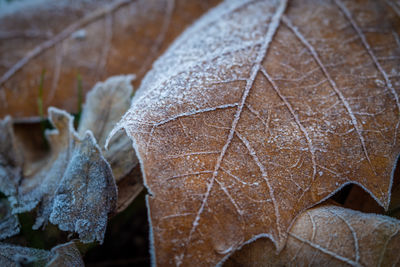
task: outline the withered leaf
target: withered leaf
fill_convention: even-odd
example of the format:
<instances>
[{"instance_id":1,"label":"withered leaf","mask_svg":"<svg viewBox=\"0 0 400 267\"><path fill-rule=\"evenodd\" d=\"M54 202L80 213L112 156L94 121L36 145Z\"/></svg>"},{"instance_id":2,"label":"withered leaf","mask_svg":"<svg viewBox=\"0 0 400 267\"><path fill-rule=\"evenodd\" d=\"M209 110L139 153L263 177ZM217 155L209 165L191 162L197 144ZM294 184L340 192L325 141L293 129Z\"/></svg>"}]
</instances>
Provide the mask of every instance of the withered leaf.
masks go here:
<instances>
[{"instance_id":1,"label":"withered leaf","mask_svg":"<svg viewBox=\"0 0 400 267\"><path fill-rule=\"evenodd\" d=\"M116 76L109 78L104 82L97 83L92 90L88 92L85 105L83 109L78 130L78 135L83 136L86 131L90 129L98 143L99 147L103 148L107 137L110 132L125 112L129 109L131 96L133 93L133 88L130 82L135 78L131 74L124 76ZM131 171L135 167L138 162L135 153L130 145L131 142L127 136L123 134L119 134L117 138L113 138L107 149L102 151L104 156L110 164L112 168L114 176L117 182Z\"/></svg>"},{"instance_id":2,"label":"withered leaf","mask_svg":"<svg viewBox=\"0 0 400 267\"><path fill-rule=\"evenodd\" d=\"M112 211L116 208L117 192L115 183L110 166L102 156L99 148L91 132L87 132L83 140L77 144L70 157L69 163L63 175L62 180L55 193L50 218L50 222L59 226L60 230L78 233L81 241L87 243L97 240L101 242L103 241L108 218L108 213Z\"/></svg>"},{"instance_id":3,"label":"withered leaf","mask_svg":"<svg viewBox=\"0 0 400 267\"><path fill-rule=\"evenodd\" d=\"M292 227L285 248L277 255L272 241L265 239L259 239L245 246L230 257L224 265L228 267L239 266L243 267L248 266L397 266L400 262L400 256L398 252L400 248L400 221L385 216L364 213L335 206L323 206L306 211L301 214Z\"/></svg>"},{"instance_id":4,"label":"withered leaf","mask_svg":"<svg viewBox=\"0 0 400 267\"><path fill-rule=\"evenodd\" d=\"M91 132L87 131L83 138L79 138L73 127L73 118L67 112L54 108L49 108L49 120L57 129L45 132L51 149L46 165L30 177L24 177L15 190L15 194L7 194L15 213L31 211L39 204L37 217L33 228L36 229L47 224L49 218L52 223L57 224L61 230L74 232L78 233L83 242L91 242L95 240L102 242L107 221L107 214L116 208L117 190L110 166L104 158Z\"/></svg>"},{"instance_id":5,"label":"withered leaf","mask_svg":"<svg viewBox=\"0 0 400 267\"><path fill-rule=\"evenodd\" d=\"M391 172L399 152L399 96L400 50L397 42L400 29L399 16L386 1L365 1L317 0L291 1L276 0L272 1L227 1L211 11L182 34L154 64L135 96L131 107L115 131L123 127L133 141L142 166L144 178L150 194L148 200L155 260L158 265L214 265L227 257L240 246L258 236L269 236L279 251L284 247L289 227L296 216L304 210L326 199L346 184L356 183L370 193L382 207L387 208L390 200Z\"/></svg>"},{"instance_id":6,"label":"withered leaf","mask_svg":"<svg viewBox=\"0 0 400 267\"><path fill-rule=\"evenodd\" d=\"M136 85L150 68L152 63L183 29L220 0L154 0L74 1L62 0L56 1L46 0L35 2L9 10L3 7L0 13L0 97L2 104L0 108L0 117L9 114L18 119L39 115L37 101L41 79L44 78L43 93L44 113L49 106L55 106L73 113L78 111L79 95L77 85L80 76L84 94L98 81L110 76L125 73L135 73L138 78Z\"/></svg>"},{"instance_id":7,"label":"withered leaf","mask_svg":"<svg viewBox=\"0 0 400 267\"><path fill-rule=\"evenodd\" d=\"M106 150L104 147L107 136L114 126L120 119L123 114L129 109L131 97L133 93L133 88L130 82L134 79L134 75L122 75L109 78L104 82L97 83L92 90L87 93L85 106L84 105L78 130L78 134L81 136L88 130L92 131L100 147L105 158L112 168L113 175L117 183L118 189L117 214L125 209L136 197L143 190L143 185L139 179L140 174L132 169L139 163L137 159L129 138L121 132L111 140Z\"/></svg>"},{"instance_id":8,"label":"withered leaf","mask_svg":"<svg viewBox=\"0 0 400 267\"><path fill-rule=\"evenodd\" d=\"M44 266L44 265L48 267L52 266L75 267L83 267L84 264L78 249L76 247L74 242L70 242L53 247L50 251L25 247L4 243L0 243L0 262L1 266L24 266L33 263L39 266Z\"/></svg>"}]
</instances>

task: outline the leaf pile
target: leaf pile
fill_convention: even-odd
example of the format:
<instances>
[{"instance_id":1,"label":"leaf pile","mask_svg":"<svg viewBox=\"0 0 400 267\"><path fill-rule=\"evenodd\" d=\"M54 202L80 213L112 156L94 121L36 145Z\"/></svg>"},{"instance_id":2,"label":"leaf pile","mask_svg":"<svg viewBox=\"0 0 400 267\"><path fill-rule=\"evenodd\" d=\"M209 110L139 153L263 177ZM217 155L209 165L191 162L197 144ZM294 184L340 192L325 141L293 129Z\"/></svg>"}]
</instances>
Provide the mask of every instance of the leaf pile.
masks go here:
<instances>
[{"instance_id":1,"label":"leaf pile","mask_svg":"<svg viewBox=\"0 0 400 267\"><path fill-rule=\"evenodd\" d=\"M30 211L37 207L37 217L33 228L45 227L48 222L57 225L63 231L74 232L78 234L81 241L85 243L96 241L103 242L109 213L114 212L117 207L117 188L113 172L118 176L117 182L130 173L137 163L133 150L117 148L124 147L130 140L123 136L113 139L109 146L109 150L105 151L100 148L99 144L103 147L106 134L115 122L129 108L129 98L133 90L131 83L133 75L112 77L103 83L98 83L88 95L87 102L83 110L78 132L73 128L73 117L66 112L55 108L49 108L49 121L56 129L46 131L46 137L49 143L50 151L37 169L33 168L33 163L23 164L24 153L18 147L18 143L9 117L1 122L1 129L2 139L12 142L1 142L1 154L2 164L0 170L4 175L1 180L0 189L8 197L13 213L20 213ZM18 223L17 219L7 213L4 217L2 223L10 229L5 237L18 233L15 228ZM135 191L140 192L140 185Z\"/></svg>"},{"instance_id":2,"label":"leaf pile","mask_svg":"<svg viewBox=\"0 0 400 267\"><path fill-rule=\"evenodd\" d=\"M174 0L56 1L45 0L19 9L0 10L0 116L12 115L0 121L0 189L9 199L0 201L0 238L6 238L19 232L18 213L37 210L35 229L51 223L65 231L77 234L82 242L103 241L108 217L126 208L143 188L138 176L139 162L147 192L153 263L162 266L290 266L294 265L361 266L400 265L400 224L397 219L363 212L385 212L398 219L400 189L394 169L400 152L400 5L397 1L353 0L226 0L196 21L202 13L219 2ZM82 261L74 243L67 243L46 251L0 243L0 261L1 265L37 264L82 266ZM20 129L17 122L32 122L47 115L54 129L44 132L50 151L35 151L28 132ZM351 183L350 194L341 206L328 199ZM85 105L81 107L82 97L91 87ZM108 76L123 73L135 74L115 76L96 84ZM134 97L132 84L140 86ZM75 130L73 115L80 119ZM371 199L360 204L365 198L366 193ZM181 33L194 20L193 25Z\"/></svg>"}]
</instances>

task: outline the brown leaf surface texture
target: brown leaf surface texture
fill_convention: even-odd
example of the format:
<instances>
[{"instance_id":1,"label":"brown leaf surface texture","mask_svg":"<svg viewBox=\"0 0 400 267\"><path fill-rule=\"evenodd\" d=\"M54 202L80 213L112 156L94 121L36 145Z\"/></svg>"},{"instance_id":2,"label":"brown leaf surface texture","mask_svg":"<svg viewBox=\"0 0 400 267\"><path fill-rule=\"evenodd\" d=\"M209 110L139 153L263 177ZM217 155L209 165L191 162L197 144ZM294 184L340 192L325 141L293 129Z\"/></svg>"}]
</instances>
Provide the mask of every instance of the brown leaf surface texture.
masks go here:
<instances>
[{"instance_id":1,"label":"brown leaf surface texture","mask_svg":"<svg viewBox=\"0 0 400 267\"><path fill-rule=\"evenodd\" d=\"M221 261L246 242L260 236L267 236L273 240L278 250L283 249L292 220L304 210L324 200L348 183L356 183L369 192L386 209L390 201L391 172L399 152L399 49L398 38L400 29L399 14L384 1L352 1L328 0L276 1L227 1L211 11L182 34L154 64L152 69L144 79L132 102L132 106L115 130L123 128L133 140L150 194L148 198L152 228L153 254L158 265L214 265Z\"/></svg>"},{"instance_id":2,"label":"brown leaf surface texture","mask_svg":"<svg viewBox=\"0 0 400 267\"><path fill-rule=\"evenodd\" d=\"M76 247L75 242L70 242L53 247L50 251L8 244L4 243L0 243L0 262L1 266L17 267L26 265L31 264L39 266L54 267L58 266L71 267L83 267L84 263L82 259L79 251Z\"/></svg>"},{"instance_id":3,"label":"brown leaf surface texture","mask_svg":"<svg viewBox=\"0 0 400 267\"><path fill-rule=\"evenodd\" d=\"M0 10L0 97L2 104L0 108L0 117L10 114L15 118L24 118L39 115L36 99L39 95L39 85L44 70L43 98L44 112L50 106L55 106L73 113L78 111L79 95L77 87L78 75L82 78L82 87L85 94L98 81L110 76L125 73L134 73L138 76L137 84L150 68L152 63L169 44L191 23L220 0L119 0L109 1L81 0L72 2L67 0L55 1L48 0L34 2L18 8Z\"/></svg>"},{"instance_id":4,"label":"brown leaf surface texture","mask_svg":"<svg viewBox=\"0 0 400 267\"><path fill-rule=\"evenodd\" d=\"M31 176L23 177L19 184L13 183L0 184L0 190L7 195L15 214L32 210L38 205L38 214L33 228L36 229L47 224L49 219L54 224L58 224L61 230L75 232L79 234L80 239L84 242L103 241L108 214L116 208L117 191L111 168L103 156L91 132L87 131L83 137L79 138L73 127L73 118L67 112L53 108L49 108L49 120L56 129L45 132L50 145L51 152L44 166ZM14 186L13 190L7 190L7 188Z\"/></svg>"},{"instance_id":5,"label":"brown leaf surface texture","mask_svg":"<svg viewBox=\"0 0 400 267\"><path fill-rule=\"evenodd\" d=\"M245 246L230 257L224 265L228 267L241 266L241 267L260 266L398 266L400 262L400 256L398 252L400 248L400 221L389 217L373 214L368 214L335 206L323 206L306 211L299 216L289 233L286 245L278 256L272 242L267 239L259 239Z\"/></svg>"}]
</instances>

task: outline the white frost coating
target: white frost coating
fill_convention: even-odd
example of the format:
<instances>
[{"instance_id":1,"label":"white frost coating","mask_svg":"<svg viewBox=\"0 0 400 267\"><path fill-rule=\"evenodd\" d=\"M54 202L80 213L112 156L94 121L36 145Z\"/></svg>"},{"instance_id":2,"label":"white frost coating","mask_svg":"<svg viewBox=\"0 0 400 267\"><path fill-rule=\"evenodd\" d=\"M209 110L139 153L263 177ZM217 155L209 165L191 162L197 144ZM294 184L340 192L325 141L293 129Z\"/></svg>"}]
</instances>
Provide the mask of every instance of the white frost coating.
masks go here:
<instances>
[{"instance_id":1,"label":"white frost coating","mask_svg":"<svg viewBox=\"0 0 400 267\"><path fill-rule=\"evenodd\" d=\"M66 112L55 108L49 108L48 112L50 121L56 129L46 132L46 136L50 143L51 153L46 165L29 179L23 179L17 190L10 196L13 212L18 213L32 210L38 205L36 222L32 228L36 229L46 225L49 219L52 223L59 224L61 230L78 232L83 242L91 242L95 240L102 242L107 222L107 214L116 208L117 191L110 165L103 157L100 149L92 133L88 131L83 139L79 138L73 127L73 117Z\"/></svg>"},{"instance_id":2,"label":"white frost coating","mask_svg":"<svg viewBox=\"0 0 400 267\"><path fill-rule=\"evenodd\" d=\"M151 264L152 267L156 267L156 261L154 241L154 237L153 228L151 220L150 208L149 201L149 197L152 195L146 195L145 198L146 201L147 215L149 226L149 250L150 254Z\"/></svg>"},{"instance_id":3,"label":"white frost coating","mask_svg":"<svg viewBox=\"0 0 400 267\"><path fill-rule=\"evenodd\" d=\"M88 129L92 132L100 147L103 148L109 134L124 113L129 109L131 96L133 92L133 88L131 82L135 79L135 75L122 75L110 77L105 82L99 82L87 93L86 102L83 108L80 123L78 129L79 136L83 136ZM109 162L112 168L114 176L117 182L128 174L138 162L134 152L130 145L130 140L126 135L120 134L112 140L107 150L102 151L105 159Z\"/></svg>"},{"instance_id":4,"label":"white frost coating","mask_svg":"<svg viewBox=\"0 0 400 267\"><path fill-rule=\"evenodd\" d=\"M44 265L48 260L51 256L50 252L45 250L26 247L4 243L0 243L0 266L21 266L21 263L26 264L36 262L36 263Z\"/></svg>"},{"instance_id":5,"label":"white frost coating","mask_svg":"<svg viewBox=\"0 0 400 267\"><path fill-rule=\"evenodd\" d=\"M259 10L254 12L261 14L248 18L243 18L242 25L235 25L235 17L226 22L219 20L222 11L223 16L232 16L231 11L246 5L254 1L227 1L198 21L178 38L165 54L154 63L153 69L147 74L132 101L132 107L136 105L135 114L130 115L141 118L140 106L148 105L155 115L153 120L144 120L152 122L158 121L162 114L168 114L168 118L179 114L169 109L163 110L158 110L151 100L157 98L157 103L161 106L164 102L180 104L185 103L191 103L188 108L179 113L188 113L193 112L201 107L201 109L224 105L223 99L213 99L212 95L217 96L212 92L218 89L217 85L213 88L207 89L211 95L205 93L201 95L189 93L189 88L199 86L205 82L214 83L223 80L230 80L234 81L248 79L246 73L229 71L222 77L218 74L217 65L238 66L244 66L250 64L255 59L249 48L261 43L265 25L260 24L260 19L263 15ZM237 47L237 53L244 53L241 57L237 57L233 63L231 57L221 57L227 50L231 51L233 47ZM261 9L266 4L261 1L247 7L253 9ZM225 45L215 46L215 40L209 36L218 36ZM228 27L238 27L243 28L239 31L231 32L223 30ZM178 79L185 73L191 73L189 80L182 80ZM167 85L172 89L171 93L161 89ZM189 38L192 32L196 32L197 38ZM243 40L249 40L249 44L243 45ZM197 63L197 58L203 58L202 62ZM241 87L237 87L236 91L241 92ZM212 23L214 27L204 27ZM202 40L202 44L198 45L198 40ZM176 75L177 79L170 79ZM253 35L259 38L254 40ZM202 70L208 70L205 74Z\"/></svg>"},{"instance_id":6,"label":"white frost coating","mask_svg":"<svg viewBox=\"0 0 400 267\"><path fill-rule=\"evenodd\" d=\"M222 4L209 11L206 15L199 19L191 26L182 33L170 46L165 53L156 60L153 64L153 68L144 78L140 87L136 92L132 100L132 106L135 102L139 102L143 95L149 88L153 88L155 83L161 85L166 79L186 70L189 59L199 56L205 59L204 55L199 55L199 53L207 53L203 47L196 46L190 43L197 42L192 37L195 32L197 35L200 30L213 24L214 22L217 23L221 16L226 16L232 13L236 9L255 1L253 0L229 0L231 1L226 1ZM184 43L186 48L190 48L190 50L181 49L179 59L175 53L175 50ZM174 68L168 68L168 64L172 64L173 64ZM167 64L163 63L168 59L169 63ZM213 55L220 55L216 51ZM161 70L167 68L167 72ZM222 39L225 36L221 36Z\"/></svg>"},{"instance_id":7,"label":"white frost coating","mask_svg":"<svg viewBox=\"0 0 400 267\"><path fill-rule=\"evenodd\" d=\"M97 240L103 242L109 212L115 209L117 197L117 190L110 166L106 160L102 157L100 150L92 133L87 131L83 140L79 143L71 156L70 161L55 194L52 210L50 216L50 222L59 226L61 230L74 232L78 233L82 242L87 243Z\"/></svg>"},{"instance_id":8,"label":"white frost coating","mask_svg":"<svg viewBox=\"0 0 400 267\"><path fill-rule=\"evenodd\" d=\"M27 265L48 266L64 266L83 267L84 263L82 259L79 251L73 241L58 245L54 247L49 251L41 249L38 249L3 243L0 243L0 266L23 266Z\"/></svg>"}]
</instances>

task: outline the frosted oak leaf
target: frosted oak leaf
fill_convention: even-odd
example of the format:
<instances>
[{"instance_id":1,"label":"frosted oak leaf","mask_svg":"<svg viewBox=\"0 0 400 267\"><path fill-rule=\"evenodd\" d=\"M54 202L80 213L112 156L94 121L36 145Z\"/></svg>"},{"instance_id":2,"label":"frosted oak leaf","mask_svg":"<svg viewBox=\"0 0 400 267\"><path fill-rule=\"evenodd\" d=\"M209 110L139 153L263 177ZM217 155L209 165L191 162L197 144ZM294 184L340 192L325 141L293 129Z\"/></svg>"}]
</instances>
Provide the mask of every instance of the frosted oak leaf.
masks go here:
<instances>
[{"instance_id":1,"label":"frosted oak leaf","mask_svg":"<svg viewBox=\"0 0 400 267\"><path fill-rule=\"evenodd\" d=\"M131 138L142 166L145 183L149 191L148 201L155 260L158 265L214 265L221 262L243 245L259 237L269 237L280 251L287 240L287 232L295 217L306 209L326 199L345 185L351 183L361 185L382 207L387 208L390 200L391 173L399 151L399 43L399 15L388 1L336 1L320 0L292 1L270 1L227 1L212 10L183 33L157 61L144 79L132 102L132 106L114 131L123 128Z\"/></svg>"}]
</instances>

